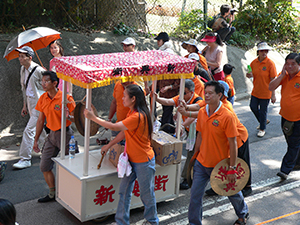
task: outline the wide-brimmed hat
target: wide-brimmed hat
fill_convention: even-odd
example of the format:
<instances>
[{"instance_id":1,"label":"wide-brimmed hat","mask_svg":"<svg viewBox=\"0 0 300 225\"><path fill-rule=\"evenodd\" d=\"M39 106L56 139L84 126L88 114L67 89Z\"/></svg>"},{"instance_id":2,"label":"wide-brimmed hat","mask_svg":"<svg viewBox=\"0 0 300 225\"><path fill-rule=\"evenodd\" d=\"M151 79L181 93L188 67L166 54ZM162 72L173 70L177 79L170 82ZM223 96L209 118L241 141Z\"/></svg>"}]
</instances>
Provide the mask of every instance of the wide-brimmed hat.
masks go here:
<instances>
[{"instance_id":1,"label":"wide-brimmed hat","mask_svg":"<svg viewBox=\"0 0 300 225\"><path fill-rule=\"evenodd\" d=\"M74 112L74 118L76 127L79 133L83 136L84 136L85 132L85 115L84 117L85 102L78 102L76 106ZM98 131L100 127L101 126L93 121L91 121L90 124L90 136L94 136ZM96 109L92 104L91 107L91 108L96 116L98 116L98 113Z\"/></svg>"},{"instance_id":2,"label":"wide-brimmed hat","mask_svg":"<svg viewBox=\"0 0 300 225\"><path fill-rule=\"evenodd\" d=\"M199 49L197 45L198 45L198 43L195 39L191 39L187 41L184 41L181 45L185 50L186 48L187 43L189 45L195 46L198 50L199 52Z\"/></svg>"},{"instance_id":3,"label":"wide-brimmed hat","mask_svg":"<svg viewBox=\"0 0 300 225\"><path fill-rule=\"evenodd\" d=\"M136 45L136 43L134 39L130 37L127 38L120 43L127 45L133 44L131 45Z\"/></svg>"},{"instance_id":4,"label":"wide-brimmed hat","mask_svg":"<svg viewBox=\"0 0 300 225\"><path fill-rule=\"evenodd\" d=\"M257 47L257 51L264 50L272 50L273 48L269 46L266 42L262 42L258 44Z\"/></svg>"},{"instance_id":5,"label":"wide-brimmed hat","mask_svg":"<svg viewBox=\"0 0 300 225\"><path fill-rule=\"evenodd\" d=\"M199 55L196 53L190 53L188 57L190 59L196 60L199 61Z\"/></svg>"},{"instance_id":6,"label":"wide-brimmed hat","mask_svg":"<svg viewBox=\"0 0 300 225\"><path fill-rule=\"evenodd\" d=\"M217 36L212 36L204 35L206 36L202 39L200 40L203 42L215 42L217 40Z\"/></svg>"}]
</instances>

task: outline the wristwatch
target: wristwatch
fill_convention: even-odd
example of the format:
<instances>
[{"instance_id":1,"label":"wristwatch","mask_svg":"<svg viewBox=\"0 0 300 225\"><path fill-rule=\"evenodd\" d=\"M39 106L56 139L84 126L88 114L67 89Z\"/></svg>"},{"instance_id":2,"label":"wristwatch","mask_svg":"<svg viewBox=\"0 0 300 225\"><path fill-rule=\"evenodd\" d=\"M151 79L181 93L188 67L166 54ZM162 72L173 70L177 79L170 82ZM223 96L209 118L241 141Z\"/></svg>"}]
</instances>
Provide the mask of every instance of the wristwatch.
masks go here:
<instances>
[{"instance_id":1,"label":"wristwatch","mask_svg":"<svg viewBox=\"0 0 300 225\"><path fill-rule=\"evenodd\" d=\"M230 169L235 170L236 170L236 166L229 166Z\"/></svg>"}]
</instances>

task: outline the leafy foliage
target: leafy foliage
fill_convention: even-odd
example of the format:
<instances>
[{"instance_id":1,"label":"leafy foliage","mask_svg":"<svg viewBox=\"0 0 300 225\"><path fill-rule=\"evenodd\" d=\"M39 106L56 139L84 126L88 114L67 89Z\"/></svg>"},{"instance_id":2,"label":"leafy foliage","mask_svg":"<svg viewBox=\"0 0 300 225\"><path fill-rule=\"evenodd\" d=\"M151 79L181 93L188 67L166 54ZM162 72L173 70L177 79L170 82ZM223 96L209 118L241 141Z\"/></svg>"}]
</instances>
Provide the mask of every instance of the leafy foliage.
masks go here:
<instances>
[{"instance_id":1,"label":"leafy foliage","mask_svg":"<svg viewBox=\"0 0 300 225\"><path fill-rule=\"evenodd\" d=\"M300 39L300 25L296 15L297 11L293 6L292 8L291 2L286 0L283 1L273 0L264 1L260 0L249 0L239 11L237 15L235 20L234 25L240 33L247 34L254 38L271 43L289 43L296 44Z\"/></svg>"},{"instance_id":2,"label":"leafy foliage","mask_svg":"<svg viewBox=\"0 0 300 225\"><path fill-rule=\"evenodd\" d=\"M203 11L199 9L197 10L192 10L191 12L182 14L179 20L179 25L174 31L171 35L177 37L186 39L191 38L196 38L196 36L204 31L204 26Z\"/></svg>"}]
</instances>

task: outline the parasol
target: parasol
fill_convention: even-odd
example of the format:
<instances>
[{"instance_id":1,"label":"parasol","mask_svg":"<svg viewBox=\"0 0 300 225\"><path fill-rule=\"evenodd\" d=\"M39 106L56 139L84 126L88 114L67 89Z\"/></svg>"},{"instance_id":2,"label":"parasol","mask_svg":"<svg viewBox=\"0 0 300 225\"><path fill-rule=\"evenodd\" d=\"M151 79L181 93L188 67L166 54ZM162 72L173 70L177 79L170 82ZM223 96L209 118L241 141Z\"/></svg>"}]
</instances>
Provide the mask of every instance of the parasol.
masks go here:
<instances>
[{"instance_id":1,"label":"parasol","mask_svg":"<svg viewBox=\"0 0 300 225\"><path fill-rule=\"evenodd\" d=\"M21 32L20 34L10 41L6 48L3 58L6 58L8 62L9 61L18 57L19 53L14 49L19 48L25 46L25 45L31 47L35 52L42 66L42 63L39 58L36 52L38 50L47 47L51 42L55 40L60 39L60 32L57 31L50 28L44 27L37 27Z\"/></svg>"},{"instance_id":2,"label":"parasol","mask_svg":"<svg viewBox=\"0 0 300 225\"><path fill-rule=\"evenodd\" d=\"M56 57L51 60L51 64L55 65L57 76L63 80L63 104L66 104L66 85L65 81L70 82L75 85L86 88L86 108L90 110L91 108L91 89L109 85L114 82L119 81L125 82L128 81L133 81L142 78L147 81L154 80L152 90L155 90L156 80L171 79L181 79L180 94L180 99L183 100L184 84L183 79L191 78L194 77L193 73L196 62L193 60L170 53L157 50L153 50L151 51L127 52L106 54L74 56ZM83 175L88 177L89 140L90 136L90 121L85 117L85 127ZM65 118L64 111L62 111L62 120L61 149L65 145ZM61 159L64 159L64 152L61 152ZM180 128L180 119L178 125Z\"/></svg>"}]
</instances>

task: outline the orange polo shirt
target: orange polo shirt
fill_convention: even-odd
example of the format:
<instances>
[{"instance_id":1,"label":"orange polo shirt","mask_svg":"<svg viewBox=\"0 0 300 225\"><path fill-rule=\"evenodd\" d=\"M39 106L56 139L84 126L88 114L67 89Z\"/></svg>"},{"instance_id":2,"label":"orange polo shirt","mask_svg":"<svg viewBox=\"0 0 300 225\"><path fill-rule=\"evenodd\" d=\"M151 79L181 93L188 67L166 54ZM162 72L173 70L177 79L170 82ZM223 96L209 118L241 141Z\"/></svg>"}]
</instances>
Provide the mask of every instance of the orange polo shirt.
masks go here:
<instances>
[{"instance_id":1,"label":"orange polo shirt","mask_svg":"<svg viewBox=\"0 0 300 225\"><path fill-rule=\"evenodd\" d=\"M195 90L194 92L203 99L204 99L204 83L197 77L199 76L195 76L195 77L192 81L194 82L195 86Z\"/></svg>"},{"instance_id":2,"label":"orange polo shirt","mask_svg":"<svg viewBox=\"0 0 300 225\"><path fill-rule=\"evenodd\" d=\"M229 85L229 89L231 90L232 95L230 96L234 96L236 92L235 91L234 85L234 81L231 75L226 75L225 78L225 82Z\"/></svg>"},{"instance_id":3,"label":"orange polo shirt","mask_svg":"<svg viewBox=\"0 0 300 225\"><path fill-rule=\"evenodd\" d=\"M209 117L206 110L207 106L200 109L197 120L196 130L201 132L202 140L200 147L200 151L197 157L197 159L203 166L208 167L214 167L222 160L226 158L230 157L230 151L228 139L234 137L238 136L236 121L232 113L222 104L216 112Z\"/></svg>"},{"instance_id":4,"label":"orange polo shirt","mask_svg":"<svg viewBox=\"0 0 300 225\"><path fill-rule=\"evenodd\" d=\"M144 121L144 117L146 120L146 117L142 114L135 111L132 111L128 112L127 117L123 120L122 121L123 125L129 130L125 130L126 148L127 153L130 161L136 163L142 163L146 162L154 157L154 152L151 146L151 143L149 138L148 137L148 126L147 121L148 120Z\"/></svg>"},{"instance_id":5,"label":"orange polo shirt","mask_svg":"<svg viewBox=\"0 0 300 225\"><path fill-rule=\"evenodd\" d=\"M123 93L125 89L121 83L122 82L117 82L115 85L113 93L113 96L116 100L117 108L116 110L117 122L121 121L125 119L128 112L129 112L129 108L128 107L124 107L123 102L123 98L124 94ZM132 83L137 85L139 85L135 82Z\"/></svg>"},{"instance_id":6,"label":"orange polo shirt","mask_svg":"<svg viewBox=\"0 0 300 225\"><path fill-rule=\"evenodd\" d=\"M59 89L58 91L52 100L46 91L39 99L36 105L35 109L45 114L47 120L47 124L46 125L50 130L55 131L61 129L61 118L62 98L62 93ZM72 96L68 95L67 94L67 99L69 103L67 105L69 112L71 112L75 109L76 105ZM72 122L68 120L66 122L66 127L70 126Z\"/></svg>"},{"instance_id":7,"label":"orange polo shirt","mask_svg":"<svg viewBox=\"0 0 300 225\"><path fill-rule=\"evenodd\" d=\"M194 95L188 104L187 102L187 106L188 105L196 103L200 104L198 103L204 100L199 100L195 102L193 101L198 97L199 97L195 92ZM176 108L178 105L179 95L176 96L172 98L175 103ZM183 122L184 121L188 118L182 115Z\"/></svg>"},{"instance_id":8,"label":"orange polo shirt","mask_svg":"<svg viewBox=\"0 0 300 225\"><path fill-rule=\"evenodd\" d=\"M284 118L287 120L292 121L299 121L300 119L300 72L298 72L291 80L288 74L283 79L280 84L282 85L281 92L281 99L280 103L281 107L279 114Z\"/></svg>"},{"instance_id":9,"label":"orange polo shirt","mask_svg":"<svg viewBox=\"0 0 300 225\"><path fill-rule=\"evenodd\" d=\"M260 99L270 99L272 94L272 93L269 89L269 84L271 80L271 79L275 78L277 74L276 69L274 62L267 57L261 62L259 61L257 57L250 65L252 69L253 77L253 89L251 95Z\"/></svg>"},{"instance_id":10,"label":"orange polo shirt","mask_svg":"<svg viewBox=\"0 0 300 225\"><path fill-rule=\"evenodd\" d=\"M205 57L199 53L197 53L199 56L199 61L203 68L207 71L208 71L208 67L207 62ZM189 54L184 57L188 58Z\"/></svg>"},{"instance_id":11,"label":"orange polo shirt","mask_svg":"<svg viewBox=\"0 0 300 225\"><path fill-rule=\"evenodd\" d=\"M237 126L237 129L239 134L236 139L237 141L237 145L239 149L247 140L248 138L248 132L245 126L241 123L236 114L233 108L231 103L230 103L226 98L222 100L223 105L232 112L235 118Z\"/></svg>"}]
</instances>

